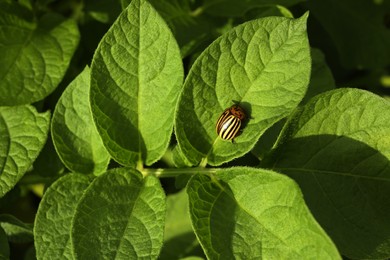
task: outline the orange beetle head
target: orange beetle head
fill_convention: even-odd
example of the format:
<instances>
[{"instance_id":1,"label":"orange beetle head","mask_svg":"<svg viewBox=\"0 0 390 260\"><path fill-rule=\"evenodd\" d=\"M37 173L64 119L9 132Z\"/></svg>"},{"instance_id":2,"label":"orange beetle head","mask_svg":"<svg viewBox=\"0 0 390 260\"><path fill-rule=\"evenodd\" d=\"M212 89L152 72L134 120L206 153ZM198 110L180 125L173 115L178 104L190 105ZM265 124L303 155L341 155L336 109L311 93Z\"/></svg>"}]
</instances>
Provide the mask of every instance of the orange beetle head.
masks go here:
<instances>
[{"instance_id":1,"label":"orange beetle head","mask_svg":"<svg viewBox=\"0 0 390 260\"><path fill-rule=\"evenodd\" d=\"M244 110L244 109L237 105L233 105L229 110L232 115L233 115L241 120L245 119L246 115L245 111Z\"/></svg>"}]
</instances>

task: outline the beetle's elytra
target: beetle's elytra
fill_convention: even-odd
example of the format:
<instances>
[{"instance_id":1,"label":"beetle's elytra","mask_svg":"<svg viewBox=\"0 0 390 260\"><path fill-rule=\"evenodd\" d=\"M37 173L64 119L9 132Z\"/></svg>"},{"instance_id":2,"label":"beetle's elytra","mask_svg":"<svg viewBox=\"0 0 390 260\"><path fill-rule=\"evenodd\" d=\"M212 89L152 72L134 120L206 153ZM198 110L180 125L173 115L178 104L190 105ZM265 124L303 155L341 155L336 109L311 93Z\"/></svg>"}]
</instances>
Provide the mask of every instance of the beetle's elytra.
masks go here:
<instances>
[{"instance_id":1,"label":"beetle's elytra","mask_svg":"<svg viewBox=\"0 0 390 260\"><path fill-rule=\"evenodd\" d=\"M227 109L222 113L217 122L216 127L216 131L217 133L222 139L227 140L231 140L235 138L235 137L239 135L243 119L244 120L246 116L246 115L245 111L241 107L237 105L233 105L233 106Z\"/></svg>"}]
</instances>

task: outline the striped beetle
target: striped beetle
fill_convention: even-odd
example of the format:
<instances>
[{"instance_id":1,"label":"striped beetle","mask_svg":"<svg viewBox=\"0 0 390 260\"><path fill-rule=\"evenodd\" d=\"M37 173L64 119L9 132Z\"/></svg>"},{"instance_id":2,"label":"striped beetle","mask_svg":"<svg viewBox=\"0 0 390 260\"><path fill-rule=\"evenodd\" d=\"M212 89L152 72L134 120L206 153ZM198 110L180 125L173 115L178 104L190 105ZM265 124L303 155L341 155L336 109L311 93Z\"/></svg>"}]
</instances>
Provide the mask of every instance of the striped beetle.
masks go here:
<instances>
[{"instance_id":1,"label":"striped beetle","mask_svg":"<svg viewBox=\"0 0 390 260\"><path fill-rule=\"evenodd\" d=\"M221 115L218 120L216 126L216 131L217 133L222 139L227 140L231 140L235 138L235 137L239 135L243 119L244 120L246 116L245 110L236 104L231 107L226 109Z\"/></svg>"}]
</instances>

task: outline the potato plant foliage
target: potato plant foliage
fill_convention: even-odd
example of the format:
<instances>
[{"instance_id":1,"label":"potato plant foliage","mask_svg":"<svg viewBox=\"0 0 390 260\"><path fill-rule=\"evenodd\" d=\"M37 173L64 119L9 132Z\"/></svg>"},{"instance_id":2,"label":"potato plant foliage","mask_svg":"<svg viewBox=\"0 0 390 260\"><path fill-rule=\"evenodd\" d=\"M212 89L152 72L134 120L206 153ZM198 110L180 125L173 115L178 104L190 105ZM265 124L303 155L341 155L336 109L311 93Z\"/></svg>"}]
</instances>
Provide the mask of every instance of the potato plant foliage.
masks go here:
<instances>
[{"instance_id":1,"label":"potato plant foliage","mask_svg":"<svg viewBox=\"0 0 390 260\"><path fill-rule=\"evenodd\" d=\"M82 0L0 0L0 259L390 259L390 253L390 43L390 1L216 0L122 0L104 1ZM246 115L231 113L215 129L221 114L234 105L239 106ZM229 138L222 139L216 131L229 133Z\"/></svg>"}]
</instances>

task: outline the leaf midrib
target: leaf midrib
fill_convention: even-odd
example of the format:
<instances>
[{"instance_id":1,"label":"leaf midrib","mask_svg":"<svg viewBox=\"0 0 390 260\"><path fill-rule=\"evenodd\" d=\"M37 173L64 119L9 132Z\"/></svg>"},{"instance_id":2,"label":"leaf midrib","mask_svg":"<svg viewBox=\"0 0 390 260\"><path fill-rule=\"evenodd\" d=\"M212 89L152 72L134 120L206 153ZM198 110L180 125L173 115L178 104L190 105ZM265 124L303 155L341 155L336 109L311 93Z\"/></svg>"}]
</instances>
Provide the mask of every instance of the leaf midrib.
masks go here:
<instances>
[{"instance_id":1,"label":"leaf midrib","mask_svg":"<svg viewBox=\"0 0 390 260\"><path fill-rule=\"evenodd\" d=\"M137 85L138 83L137 92L137 113L136 115L138 131L139 130L143 129L141 127L139 116L142 116L140 115L141 107L141 103L140 101L142 97L141 92L141 86L140 73L139 75L140 69L140 64L141 52L140 47L141 49L142 26L141 21L142 21L141 17L142 13L141 10L143 3L144 5L143 0L139 0L133 4L136 5L137 2L138 4L139 20L138 18L139 26L139 31L138 35L139 35L138 39L137 65L135 69L137 70ZM141 131L139 131L138 136L138 161L141 162L142 160L142 142Z\"/></svg>"},{"instance_id":2,"label":"leaf midrib","mask_svg":"<svg viewBox=\"0 0 390 260\"><path fill-rule=\"evenodd\" d=\"M126 234L129 227L132 224L130 220L133 215L133 212L135 208L137 203L140 199L140 194L144 191L145 187L145 182L142 182L142 186L140 187L139 187L135 200L131 201L132 204L130 209L127 211L128 215L126 216L127 222L126 220L126 225L123 229L123 231L119 238L119 242L117 246L117 251L116 249L114 259L117 259L119 253L121 248L123 248L123 244L125 235ZM135 187L131 180L130 181L127 185L130 187L132 186ZM133 243L131 243L133 250L134 248L134 252L137 256L137 252L133 245ZM135 178L137 177L131 176Z\"/></svg>"},{"instance_id":3,"label":"leaf midrib","mask_svg":"<svg viewBox=\"0 0 390 260\"><path fill-rule=\"evenodd\" d=\"M2 179L3 174L8 161L11 148L11 135L9 129L10 129L6 121L3 116L0 116L0 123L3 123L5 127L7 132L6 134L7 134L9 138L8 139L6 153L4 162L0 167L0 179Z\"/></svg>"}]
</instances>

